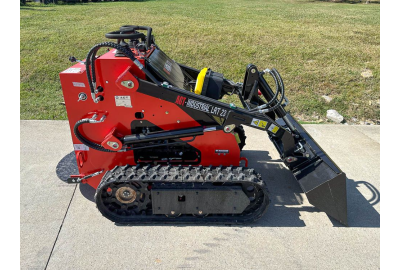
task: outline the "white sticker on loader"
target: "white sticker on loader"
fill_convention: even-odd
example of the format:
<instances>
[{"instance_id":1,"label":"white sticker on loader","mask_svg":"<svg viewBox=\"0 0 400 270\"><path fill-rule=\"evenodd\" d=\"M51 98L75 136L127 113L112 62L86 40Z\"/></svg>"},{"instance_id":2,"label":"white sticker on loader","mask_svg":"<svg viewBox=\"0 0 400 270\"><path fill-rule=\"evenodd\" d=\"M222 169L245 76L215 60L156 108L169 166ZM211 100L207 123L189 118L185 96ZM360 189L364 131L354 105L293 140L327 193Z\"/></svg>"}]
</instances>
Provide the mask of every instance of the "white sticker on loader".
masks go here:
<instances>
[{"instance_id":1,"label":"white sticker on loader","mask_svg":"<svg viewBox=\"0 0 400 270\"><path fill-rule=\"evenodd\" d=\"M273 124L272 123L268 129L269 131L275 134L276 134L279 129L279 127Z\"/></svg>"},{"instance_id":2,"label":"white sticker on loader","mask_svg":"<svg viewBox=\"0 0 400 270\"><path fill-rule=\"evenodd\" d=\"M130 96L115 96L115 100L116 106L121 106L125 107L132 108L131 101L131 100Z\"/></svg>"},{"instance_id":3,"label":"white sticker on loader","mask_svg":"<svg viewBox=\"0 0 400 270\"><path fill-rule=\"evenodd\" d=\"M85 84L82 82L73 82L73 86L76 87L85 87Z\"/></svg>"},{"instance_id":4,"label":"white sticker on loader","mask_svg":"<svg viewBox=\"0 0 400 270\"><path fill-rule=\"evenodd\" d=\"M268 122L266 121L254 118L253 117L251 124L252 125L257 127L264 128L267 126Z\"/></svg>"},{"instance_id":5,"label":"white sticker on loader","mask_svg":"<svg viewBox=\"0 0 400 270\"><path fill-rule=\"evenodd\" d=\"M89 147L83 144L74 144L74 150L77 151L89 151Z\"/></svg>"},{"instance_id":6,"label":"white sticker on loader","mask_svg":"<svg viewBox=\"0 0 400 270\"><path fill-rule=\"evenodd\" d=\"M172 69L172 64L168 59L165 63L163 70L168 74L170 74L170 73Z\"/></svg>"},{"instance_id":7,"label":"white sticker on loader","mask_svg":"<svg viewBox=\"0 0 400 270\"><path fill-rule=\"evenodd\" d=\"M69 68L63 72L61 73L80 73L81 72L81 68Z\"/></svg>"}]
</instances>

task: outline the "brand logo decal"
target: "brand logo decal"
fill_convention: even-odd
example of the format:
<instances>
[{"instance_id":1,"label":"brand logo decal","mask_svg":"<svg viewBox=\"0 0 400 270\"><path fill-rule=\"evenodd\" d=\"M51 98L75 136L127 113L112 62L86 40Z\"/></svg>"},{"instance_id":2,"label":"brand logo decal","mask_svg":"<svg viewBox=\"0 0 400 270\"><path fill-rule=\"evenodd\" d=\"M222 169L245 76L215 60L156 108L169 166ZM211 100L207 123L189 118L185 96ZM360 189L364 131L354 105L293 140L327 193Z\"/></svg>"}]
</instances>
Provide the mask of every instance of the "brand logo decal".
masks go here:
<instances>
[{"instance_id":1,"label":"brand logo decal","mask_svg":"<svg viewBox=\"0 0 400 270\"><path fill-rule=\"evenodd\" d=\"M179 105L184 106L186 99L186 97L180 96L178 95L176 100L175 103Z\"/></svg>"}]
</instances>

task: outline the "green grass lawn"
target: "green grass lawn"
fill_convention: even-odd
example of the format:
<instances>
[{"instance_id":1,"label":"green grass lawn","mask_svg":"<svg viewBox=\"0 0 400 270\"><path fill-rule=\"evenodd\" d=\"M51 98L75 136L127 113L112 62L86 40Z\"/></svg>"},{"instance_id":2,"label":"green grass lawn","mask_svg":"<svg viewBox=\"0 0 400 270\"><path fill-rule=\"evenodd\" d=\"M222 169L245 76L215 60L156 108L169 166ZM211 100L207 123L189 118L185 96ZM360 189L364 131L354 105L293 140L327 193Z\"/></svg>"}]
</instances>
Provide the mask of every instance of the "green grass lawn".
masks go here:
<instances>
[{"instance_id":1,"label":"green grass lawn","mask_svg":"<svg viewBox=\"0 0 400 270\"><path fill-rule=\"evenodd\" d=\"M158 45L175 61L198 68L209 67L235 81L242 81L247 63L254 63L261 69L276 67L281 74L285 83L287 96L291 102L288 108L300 121L315 121L319 117L324 119L327 109L335 109L348 119L355 117L359 119L379 119L380 81L380 6L376 4L345 4L303 0L205 0L201 1L187 0L167 1L112 2L67 5L43 5L31 4L20 8L21 24L20 48L21 104L21 119L67 119L58 73L71 65L67 58L72 55L79 59L85 58L88 51L93 45L105 40L104 34L117 29L124 24L148 25L152 27ZM360 74L366 69L372 70L373 78L363 78ZM320 96L328 95L334 99L328 104ZM229 97L225 101L239 103L234 99Z\"/></svg>"}]
</instances>

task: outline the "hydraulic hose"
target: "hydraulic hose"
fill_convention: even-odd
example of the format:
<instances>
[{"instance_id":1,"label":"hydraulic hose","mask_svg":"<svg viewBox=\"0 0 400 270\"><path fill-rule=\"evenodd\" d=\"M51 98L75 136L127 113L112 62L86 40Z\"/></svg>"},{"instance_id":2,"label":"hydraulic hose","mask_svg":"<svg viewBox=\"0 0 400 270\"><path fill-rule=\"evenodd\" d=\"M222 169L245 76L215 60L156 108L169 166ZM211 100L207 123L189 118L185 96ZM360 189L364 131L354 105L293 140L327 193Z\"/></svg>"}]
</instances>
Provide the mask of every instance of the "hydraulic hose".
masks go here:
<instances>
[{"instance_id":1,"label":"hydraulic hose","mask_svg":"<svg viewBox=\"0 0 400 270\"><path fill-rule=\"evenodd\" d=\"M96 54L99 49L103 47L111 47L116 49L121 52L127 57L140 69L145 73L148 78L156 84L160 86L160 82L146 69L144 67L135 57L130 49L115 43L111 42L103 42L92 47L87 56L85 65L86 65L87 76L92 96L92 97L97 104L94 98L95 92L96 77L95 72L95 66ZM91 66L91 72L89 71Z\"/></svg>"},{"instance_id":2,"label":"hydraulic hose","mask_svg":"<svg viewBox=\"0 0 400 270\"><path fill-rule=\"evenodd\" d=\"M276 110L282 103L284 98L284 86L283 81L280 75L276 69L272 67L272 69L267 71L275 81L276 89L275 93L272 99L267 103L253 109L251 111L258 111L263 113L267 113ZM265 108L273 104L275 102L277 102L273 107L262 110L261 109ZM278 102L277 99L279 92L281 94L281 98Z\"/></svg>"},{"instance_id":3,"label":"hydraulic hose","mask_svg":"<svg viewBox=\"0 0 400 270\"><path fill-rule=\"evenodd\" d=\"M263 107L267 107L273 104L277 99L279 92L279 84L277 79L274 73L270 72L268 72L273 78L275 82L276 88L275 94L271 100L267 103L263 105Z\"/></svg>"},{"instance_id":4,"label":"hydraulic hose","mask_svg":"<svg viewBox=\"0 0 400 270\"><path fill-rule=\"evenodd\" d=\"M116 151L108 150L99 144L91 141L84 137L79 131L79 126L88 123L92 123L89 121L93 119L85 118L87 119L82 119L77 122L76 123L74 126L74 133L75 135L82 143L90 148L100 151L107 152L118 152Z\"/></svg>"},{"instance_id":5,"label":"hydraulic hose","mask_svg":"<svg viewBox=\"0 0 400 270\"><path fill-rule=\"evenodd\" d=\"M274 106L265 110L263 110L263 113L274 111L276 109L281 105L285 96L284 95L285 91L284 90L284 86L283 81L280 75L276 69L274 68L272 68L271 72L273 72L278 79L281 96L281 97L277 104ZM276 92L275 96L277 94Z\"/></svg>"},{"instance_id":6,"label":"hydraulic hose","mask_svg":"<svg viewBox=\"0 0 400 270\"><path fill-rule=\"evenodd\" d=\"M282 95L284 96L284 84L282 78L279 73L275 68L271 68L273 69L270 71L274 72L278 79L281 87L282 89L282 93L283 93Z\"/></svg>"}]
</instances>

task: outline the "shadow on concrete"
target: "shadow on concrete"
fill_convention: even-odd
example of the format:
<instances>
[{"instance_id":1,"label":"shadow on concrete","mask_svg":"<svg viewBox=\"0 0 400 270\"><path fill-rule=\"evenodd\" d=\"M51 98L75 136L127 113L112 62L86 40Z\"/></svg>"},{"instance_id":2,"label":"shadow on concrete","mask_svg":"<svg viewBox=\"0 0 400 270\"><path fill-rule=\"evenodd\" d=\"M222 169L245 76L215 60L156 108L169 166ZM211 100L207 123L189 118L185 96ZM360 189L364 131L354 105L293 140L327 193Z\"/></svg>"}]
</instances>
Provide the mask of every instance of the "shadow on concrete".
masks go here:
<instances>
[{"instance_id":1,"label":"shadow on concrete","mask_svg":"<svg viewBox=\"0 0 400 270\"><path fill-rule=\"evenodd\" d=\"M74 151L72 151L72 152L63 157L57 165L56 168L56 172L57 176L61 181L66 182L70 175L75 175L79 174L79 172ZM95 189L93 188L89 185L83 184L79 184L79 188L83 196L87 199L93 202L94 202Z\"/></svg>"},{"instance_id":2,"label":"shadow on concrete","mask_svg":"<svg viewBox=\"0 0 400 270\"><path fill-rule=\"evenodd\" d=\"M79 174L79 171L77 165L75 153L73 150L72 152L63 157L59 162L56 167L56 174L59 179L65 182L66 182L70 175L75 175Z\"/></svg>"},{"instance_id":3,"label":"shadow on concrete","mask_svg":"<svg viewBox=\"0 0 400 270\"><path fill-rule=\"evenodd\" d=\"M79 184L79 189L81 193L84 197L92 202L95 202L95 200L94 198L96 190L91 186L87 184Z\"/></svg>"},{"instance_id":4,"label":"shadow on concrete","mask_svg":"<svg viewBox=\"0 0 400 270\"><path fill-rule=\"evenodd\" d=\"M268 151L253 151L245 150L241 152L249 161L249 166L262 174L262 178L266 181L270 194L271 203L267 212L261 219L252 226L289 227L301 227L306 226L304 222L301 218L301 212L322 212L314 206L302 206L304 194L290 170L286 168L281 160L272 160ZM378 189L367 181L356 181L352 179L347 179L348 220L349 227L371 227L373 228L380 227L380 215L373 206L380 202L380 193ZM345 227L334 219L328 216L335 227ZM367 189L371 194L367 197L359 191L360 188Z\"/></svg>"},{"instance_id":5,"label":"shadow on concrete","mask_svg":"<svg viewBox=\"0 0 400 270\"><path fill-rule=\"evenodd\" d=\"M242 155L249 160L249 167L253 168L260 173L268 186L271 202L268 211L261 219L256 222L243 227L302 227L306 226L304 222L301 218L301 212L322 212L313 206L303 206L303 193L299 185L289 169L288 170L280 160L273 160L270 156L268 151L259 151L243 150ZM347 179L348 217L348 221L349 227L370 227L375 228L380 227L380 215L373 206L380 202L380 194L379 190L367 181L356 181L352 179ZM60 160L56 168L56 173L59 179L65 182L70 175L75 174L79 174L74 151L73 151ZM95 189L88 185L84 184L80 184L79 189L82 195L87 199L94 202ZM342 224L330 217L333 226L338 227L344 227ZM358 190L362 188L369 191L370 195L367 197ZM192 226L190 225L173 225L176 226Z\"/></svg>"},{"instance_id":6,"label":"shadow on concrete","mask_svg":"<svg viewBox=\"0 0 400 270\"><path fill-rule=\"evenodd\" d=\"M367 181L355 181L352 179L347 179L348 205L348 221L349 227L365 227L380 228L380 215L373 206L378 204L380 201L380 193L378 189ZM368 189L370 194L366 195L363 194L358 190L362 188L363 189ZM341 226L336 224L333 225Z\"/></svg>"}]
</instances>

